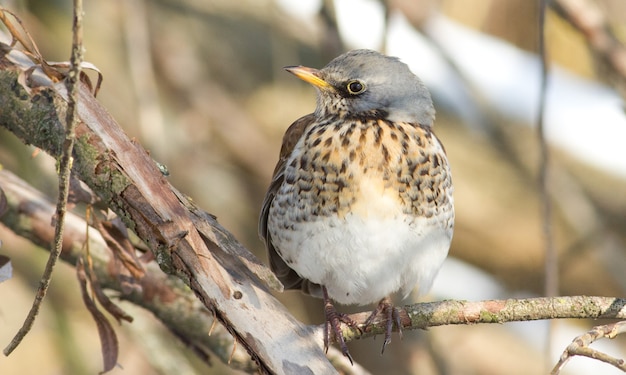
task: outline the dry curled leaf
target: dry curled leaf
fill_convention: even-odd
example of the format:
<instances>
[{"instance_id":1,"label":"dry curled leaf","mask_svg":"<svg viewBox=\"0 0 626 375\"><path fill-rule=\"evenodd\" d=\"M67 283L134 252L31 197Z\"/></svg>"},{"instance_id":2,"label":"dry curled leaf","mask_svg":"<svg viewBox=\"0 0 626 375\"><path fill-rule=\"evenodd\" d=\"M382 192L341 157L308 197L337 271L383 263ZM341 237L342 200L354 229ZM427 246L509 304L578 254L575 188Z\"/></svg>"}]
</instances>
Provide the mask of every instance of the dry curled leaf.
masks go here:
<instances>
[{"instance_id":1,"label":"dry curled leaf","mask_svg":"<svg viewBox=\"0 0 626 375\"><path fill-rule=\"evenodd\" d=\"M81 62L80 65L81 70L80 79L82 83L86 84L93 93L94 97L97 96L103 80L103 75L99 69L93 63L87 62ZM47 62L48 65L53 68L65 75L67 71L69 71L70 66L70 62L65 61L63 62ZM86 70L96 72L98 77L96 83L95 88L89 75L84 72Z\"/></svg>"},{"instance_id":2,"label":"dry curled leaf","mask_svg":"<svg viewBox=\"0 0 626 375\"><path fill-rule=\"evenodd\" d=\"M135 249L128 237L126 229L117 218L112 221L103 221L94 216L94 226L101 234L103 238L112 252L116 259L120 261L126 270L136 279L140 279L144 276L145 271L135 252Z\"/></svg>"},{"instance_id":3,"label":"dry curled leaf","mask_svg":"<svg viewBox=\"0 0 626 375\"><path fill-rule=\"evenodd\" d=\"M133 322L133 317L128 314L123 310L108 297L104 292L96 276L92 271L90 266L91 262L88 262L89 267L85 268L86 274L90 283L91 289L93 293L97 300L104 309L108 312L121 324L122 319L128 322Z\"/></svg>"},{"instance_id":4,"label":"dry curled leaf","mask_svg":"<svg viewBox=\"0 0 626 375\"><path fill-rule=\"evenodd\" d=\"M77 274L81 290L83 301L88 310L96 323L101 343L101 350L103 358L103 364L104 368L101 373L105 373L113 369L116 365L119 351L119 347L117 337L113 328L102 312L97 307L94 301L89 295L87 288L87 278L83 260L79 259L76 266Z\"/></svg>"},{"instance_id":5,"label":"dry curled leaf","mask_svg":"<svg viewBox=\"0 0 626 375\"><path fill-rule=\"evenodd\" d=\"M18 77L18 81L26 91L30 93L32 89L42 86L49 86L53 83L59 82L66 78L70 66L70 62L49 62L44 59L37 46L19 17L7 9L0 7L0 20L11 34L12 40L10 45L0 43L0 52L4 54L8 60L12 62L21 69L20 73ZM87 85L94 96L97 96L103 80L103 76L99 69L93 64L88 62L80 62L80 80ZM89 75L84 72L86 70L92 71L97 73L97 79L95 88ZM22 51L15 48L18 43L22 46ZM18 27L13 23L15 22L20 26Z\"/></svg>"}]
</instances>

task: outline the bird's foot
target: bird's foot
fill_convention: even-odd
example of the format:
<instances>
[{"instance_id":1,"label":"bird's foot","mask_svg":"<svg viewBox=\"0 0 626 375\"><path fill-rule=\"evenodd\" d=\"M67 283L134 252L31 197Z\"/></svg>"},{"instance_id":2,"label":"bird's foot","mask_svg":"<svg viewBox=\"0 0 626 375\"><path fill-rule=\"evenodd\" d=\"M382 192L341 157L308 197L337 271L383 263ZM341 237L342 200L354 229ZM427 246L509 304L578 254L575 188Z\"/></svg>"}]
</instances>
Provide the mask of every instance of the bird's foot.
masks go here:
<instances>
[{"instance_id":1,"label":"bird's foot","mask_svg":"<svg viewBox=\"0 0 626 375\"><path fill-rule=\"evenodd\" d=\"M364 327L371 325L379 314L382 314L386 322L385 337L381 353L382 355L386 347L390 342L394 323L395 323L398 329L398 333L400 338L402 337L402 326L399 311L396 307L394 307L389 297L386 297L381 300L376 308L364 323Z\"/></svg>"},{"instance_id":2,"label":"bird's foot","mask_svg":"<svg viewBox=\"0 0 626 375\"><path fill-rule=\"evenodd\" d=\"M356 322L346 314L337 312L332 302L328 296L325 288L323 288L324 298L324 307L326 322L324 332L324 349L326 353L328 351L331 332L339 345L343 355L348 358L351 364L353 364L353 360L350 354L341 330L341 322L356 330L361 331Z\"/></svg>"}]
</instances>

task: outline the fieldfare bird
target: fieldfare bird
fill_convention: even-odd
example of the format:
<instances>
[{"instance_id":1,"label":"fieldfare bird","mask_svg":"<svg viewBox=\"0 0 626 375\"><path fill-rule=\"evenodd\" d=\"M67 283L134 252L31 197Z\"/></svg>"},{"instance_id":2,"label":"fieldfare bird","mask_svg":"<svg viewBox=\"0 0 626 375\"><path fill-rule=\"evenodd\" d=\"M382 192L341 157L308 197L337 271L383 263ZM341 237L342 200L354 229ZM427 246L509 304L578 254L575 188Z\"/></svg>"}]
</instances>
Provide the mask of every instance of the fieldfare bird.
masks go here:
<instances>
[{"instance_id":1,"label":"fieldfare bird","mask_svg":"<svg viewBox=\"0 0 626 375\"><path fill-rule=\"evenodd\" d=\"M389 342L394 322L401 331L398 310L392 305L390 296L399 291L404 298L415 288L423 294L428 291L448 252L453 232L454 212L450 169L443 145L433 133L434 107L427 87L399 59L368 50L354 50L337 57L321 70L300 66L284 67L289 72L317 88L317 105L315 111L295 121L286 132L273 178L262 207L258 229L268 251L271 268L287 289L297 289L324 299L326 322L324 344L327 351L330 333L334 335L344 354L352 361L340 328L341 322L357 327L348 316L337 312L332 303L365 305L380 302L366 323L367 327L379 313L386 319L386 333L382 351Z\"/></svg>"}]
</instances>

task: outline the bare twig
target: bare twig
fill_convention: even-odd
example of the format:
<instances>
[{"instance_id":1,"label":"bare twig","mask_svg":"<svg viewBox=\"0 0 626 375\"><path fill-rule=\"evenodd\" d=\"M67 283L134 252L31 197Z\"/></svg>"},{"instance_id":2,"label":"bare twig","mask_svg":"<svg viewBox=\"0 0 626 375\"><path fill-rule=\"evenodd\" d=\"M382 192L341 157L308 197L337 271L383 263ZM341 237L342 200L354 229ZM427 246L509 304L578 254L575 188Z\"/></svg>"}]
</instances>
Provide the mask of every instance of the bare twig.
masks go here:
<instances>
[{"instance_id":1,"label":"bare twig","mask_svg":"<svg viewBox=\"0 0 626 375\"><path fill-rule=\"evenodd\" d=\"M572 343L567 347L561 356L559 361L551 371L551 375L558 375L568 361L574 356L583 356L598 360L610 364L626 373L626 362L622 359L616 358L605 353L596 350L589 347L591 344L601 338L614 338L618 335L626 332L626 322L623 321L607 325L598 326L584 334L574 339Z\"/></svg>"},{"instance_id":2,"label":"bare twig","mask_svg":"<svg viewBox=\"0 0 626 375\"><path fill-rule=\"evenodd\" d=\"M71 62L70 69L65 83L69 94L68 109L66 115L66 124L65 137L62 148L62 152L59 163L59 189L57 202L55 235L53 245L32 306L22 326L9 344L4 350L4 354L8 356L21 342L31 329L35 319L39 312L41 304L47 293L51 280L52 273L62 248L64 224L69 188L72 163L72 155L75 139L75 130L78 118L77 102L78 98L78 85L80 81L81 65L83 58L82 31L82 0L74 0L73 36Z\"/></svg>"}]
</instances>

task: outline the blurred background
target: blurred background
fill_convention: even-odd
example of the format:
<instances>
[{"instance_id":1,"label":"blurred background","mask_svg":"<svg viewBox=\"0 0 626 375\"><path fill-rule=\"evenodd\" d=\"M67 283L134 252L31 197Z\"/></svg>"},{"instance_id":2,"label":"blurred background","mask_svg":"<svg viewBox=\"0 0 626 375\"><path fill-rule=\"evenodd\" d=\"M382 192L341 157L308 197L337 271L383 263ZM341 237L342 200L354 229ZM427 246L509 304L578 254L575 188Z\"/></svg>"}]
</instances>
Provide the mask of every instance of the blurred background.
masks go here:
<instances>
[{"instance_id":1,"label":"blurred background","mask_svg":"<svg viewBox=\"0 0 626 375\"><path fill-rule=\"evenodd\" d=\"M213 215L259 258L267 259L256 229L259 210L278 155L283 132L295 119L315 109L315 90L282 70L283 66L300 64L319 68L344 51L355 48L370 48L401 57L430 87L438 113L434 130L446 146L453 172L457 218L451 253L427 300L511 298L543 295L544 239L538 179L540 156L536 127L539 95L538 2L525 0L239 0L112 0L85 2L85 59L100 68L105 79L98 98L128 134L149 150L154 159L167 166L172 184ZM545 124L551 154L549 186L554 205L552 227L558 256L560 295L625 296L626 284L626 118L623 107L626 28L626 3L621 0L575 1L554 1L547 15L545 33L550 69ZM359 340L349 345L354 359L374 374L545 374L571 340L602 321L557 321L551 343L547 348L547 322L439 327L422 332L405 332L402 342L395 335L384 356L379 355L382 339ZM96 374L102 367L96 328L82 303L73 268L62 263L55 272L50 293L32 332L11 357L0 357L1 374ZM123 302L136 321L120 327L120 366L112 374L169 374L168 366L155 360L150 341L166 343L177 373L235 374L215 358L211 369L195 358L148 314ZM4 347L19 328L31 304L47 255L0 225L1 253L12 257L15 276L0 285L0 346ZM21 18L47 60L68 61L70 57L72 4L70 0L0 1ZM0 129L0 163L55 199L56 180L54 161L26 146L5 130ZM293 291L277 295L297 318L311 325L323 322L322 303ZM597 361L574 358L565 369L564 374L610 374L619 372ZM620 338L594 346L620 358L626 357L626 339ZM368 306L343 311L366 311Z\"/></svg>"}]
</instances>

